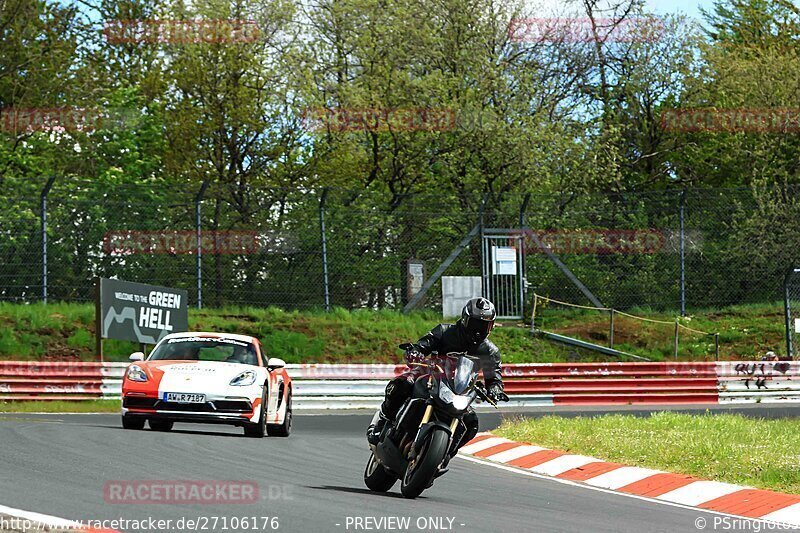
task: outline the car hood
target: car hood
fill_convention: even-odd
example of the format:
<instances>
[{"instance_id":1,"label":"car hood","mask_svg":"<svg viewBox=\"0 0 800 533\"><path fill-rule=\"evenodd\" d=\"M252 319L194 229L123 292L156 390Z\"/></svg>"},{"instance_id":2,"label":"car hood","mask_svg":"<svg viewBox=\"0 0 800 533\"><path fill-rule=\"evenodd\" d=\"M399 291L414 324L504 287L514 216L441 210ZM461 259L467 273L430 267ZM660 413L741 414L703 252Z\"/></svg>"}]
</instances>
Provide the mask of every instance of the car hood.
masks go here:
<instances>
[{"instance_id":1,"label":"car hood","mask_svg":"<svg viewBox=\"0 0 800 533\"><path fill-rule=\"evenodd\" d=\"M233 378L248 370L256 371L263 378L255 382L263 385L265 374L263 367L243 364L207 361L176 361L160 360L139 363L145 370L160 386L161 390L170 389L176 391L194 390L196 388L227 386Z\"/></svg>"}]
</instances>

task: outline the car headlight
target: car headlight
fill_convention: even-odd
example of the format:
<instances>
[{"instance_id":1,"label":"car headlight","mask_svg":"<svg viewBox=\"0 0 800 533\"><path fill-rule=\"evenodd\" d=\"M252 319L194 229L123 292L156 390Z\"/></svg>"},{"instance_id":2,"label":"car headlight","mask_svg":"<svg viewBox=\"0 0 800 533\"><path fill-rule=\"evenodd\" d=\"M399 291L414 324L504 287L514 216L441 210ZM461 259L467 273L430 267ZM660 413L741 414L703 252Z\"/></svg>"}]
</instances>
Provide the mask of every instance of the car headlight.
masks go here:
<instances>
[{"instance_id":1,"label":"car headlight","mask_svg":"<svg viewBox=\"0 0 800 533\"><path fill-rule=\"evenodd\" d=\"M231 380L230 385L233 386L248 386L254 384L256 380L256 372L249 370L244 372L243 372Z\"/></svg>"},{"instance_id":2,"label":"car headlight","mask_svg":"<svg viewBox=\"0 0 800 533\"><path fill-rule=\"evenodd\" d=\"M452 404L455 409L459 410L463 410L467 408L470 402L470 395L455 395L452 390L443 383L439 386L439 399L446 403Z\"/></svg>"},{"instance_id":3,"label":"car headlight","mask_svg":"<svg viewBox=\"0 0 800 533\"><path fill-rule=\"evenodd\" d=\"M127 378L132 381L141 382L147 382L148 380L147 376L143 369L138 365L129 365L127 372Z\"/></svg>"}]
</instances>

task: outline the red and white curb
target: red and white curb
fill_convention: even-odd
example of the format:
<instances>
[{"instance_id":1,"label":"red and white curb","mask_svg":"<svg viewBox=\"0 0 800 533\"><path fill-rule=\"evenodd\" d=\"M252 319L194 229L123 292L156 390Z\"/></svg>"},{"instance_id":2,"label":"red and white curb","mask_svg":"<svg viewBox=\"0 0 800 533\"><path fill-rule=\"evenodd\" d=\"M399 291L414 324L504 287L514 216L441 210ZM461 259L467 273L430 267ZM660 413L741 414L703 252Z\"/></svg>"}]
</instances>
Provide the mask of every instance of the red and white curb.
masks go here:
<instances>
[{"instance_id":1,"label":"red and white curb","mask_svg":"<svg viewBox=\"0 0 800 533\"><path fill-rule=\"evenodd\" d=\"M536 474L662 502L698 508L704 510L779 523L788 526L800 526L800 496L712 481L703 480L690 476L608 462L596 458L572 454L517 442L487 433L480 433L460 450L460 454Z\"/></svg>"}]
</instances>

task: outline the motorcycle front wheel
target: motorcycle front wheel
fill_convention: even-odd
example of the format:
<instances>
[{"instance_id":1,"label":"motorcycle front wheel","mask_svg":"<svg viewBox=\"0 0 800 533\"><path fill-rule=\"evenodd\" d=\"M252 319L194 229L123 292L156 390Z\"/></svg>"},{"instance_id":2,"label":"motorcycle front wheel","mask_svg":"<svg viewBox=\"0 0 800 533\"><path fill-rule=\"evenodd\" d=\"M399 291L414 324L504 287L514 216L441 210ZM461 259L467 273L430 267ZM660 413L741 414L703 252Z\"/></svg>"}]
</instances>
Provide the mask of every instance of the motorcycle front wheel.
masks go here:
<instances>
[{"instance_id":1,"label":"motorcycle front wheel","mask_svg":"<svg viewBox=\"0 0 800 533\"><path fill-rule=\"evenodd\" d=\"M378 492L386 492L395 484L398 478L386 470L377 460L373 452L371 453L365 469L364 477L364 481L366 485L370 490Z\"/></svg>"},{"instance_id":2,"label":"motorcycle front wheel","mask_svg":"<svg viewBox=\"0 0 800 533\"><path fill-rule=\"evenodd\" d=\"M443 430L433 430L427 438L415 460L409 464L401 484L401 491L404 497L413 499L420 495L424 490L428 488L438 472L439 466L443 461L449 446L449 435Z\"/></svg>"}]
</instances>

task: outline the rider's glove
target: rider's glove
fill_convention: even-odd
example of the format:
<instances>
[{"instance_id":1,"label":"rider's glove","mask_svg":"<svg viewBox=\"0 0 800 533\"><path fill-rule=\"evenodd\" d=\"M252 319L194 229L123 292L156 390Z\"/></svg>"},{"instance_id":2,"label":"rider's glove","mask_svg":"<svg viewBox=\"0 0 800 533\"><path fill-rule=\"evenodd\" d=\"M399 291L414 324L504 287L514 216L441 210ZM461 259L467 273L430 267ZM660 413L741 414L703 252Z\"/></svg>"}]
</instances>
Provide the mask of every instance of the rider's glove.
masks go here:
<instances>
[{"instance_id":1,"label":"rider's glove","mask_svg":"<svg viewBox=\"0 0 800 533\"><path fill-rule=\"evenodd\" d=\"M502 384L496 382L490 386L487 394L489 398L496 403L501 402L509 402L509 397L504 391Z\"/></svg>"},{"instance_id":2,"label":"rider's glove","mask_svg":"<svg viewBox=\"0 0 800 533\"><path fill-rule=\"evenodd\" d=\"M421 352L414 350L407 352L405 359L408 364L415 363L420 363L424 361L425 357Z\"/></svg>"}]
</instances>

